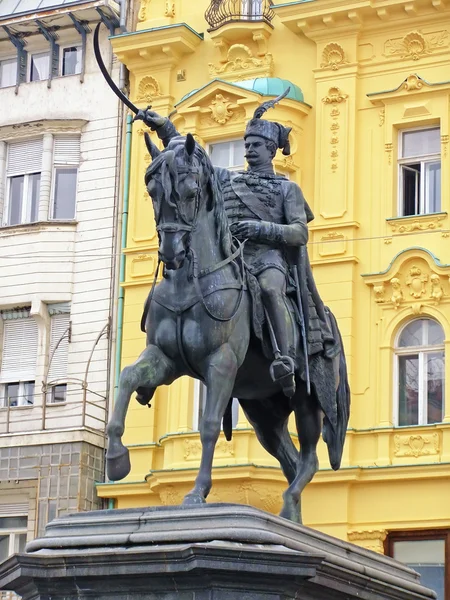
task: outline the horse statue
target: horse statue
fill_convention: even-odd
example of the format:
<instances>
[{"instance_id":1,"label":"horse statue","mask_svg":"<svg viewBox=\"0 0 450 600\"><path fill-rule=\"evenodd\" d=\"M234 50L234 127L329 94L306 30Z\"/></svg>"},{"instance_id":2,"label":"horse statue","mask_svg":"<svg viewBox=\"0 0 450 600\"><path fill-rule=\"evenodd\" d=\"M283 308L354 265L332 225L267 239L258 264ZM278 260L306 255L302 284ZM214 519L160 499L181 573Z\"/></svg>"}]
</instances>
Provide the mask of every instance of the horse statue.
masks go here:
<instances>
[{"instance_id":1,"label":"horse statue","mask_svg":"<svg viewBox=\"0 0 450 600\"><path fill-rule=\"evenodd\" d=\"M231 399L236 397L263 447L278 460L289 485L283 495L282 517L301 524L301 493L318 469L317 445L323 425L323 436L328 446L331 465L336 470L340 465L349 413L349 394L345 359L335 318L327 308L326 314L331 330L340 344L340 352L332 359L320 357L319 361L327 361L327 373L331 374L334 406L334 416L324 411L320 399L320 370L311 363L311 386L309 394L304 380L296 372L295 393L289 399L269 374L272 357L264 349L264 345L256 333L254 313L257 302L243 259L242 244L232 236L224 206L223 195L216 173L208 155L191 135L172 137L164 150L159 151L146 133L146 141L153 160L144 175L148 191L152 199L159 242L159 260L164 264L164 278L156 285L158 265L153 286L146 303L142 323L146 333L146 348L135 362L121 371L117 398L108 427L107 475L113 482L124 478L130 471L129 451L122 443L125 419L131 396L136 391L138 401L147 405L158 386L171 384L177 378L188 375L203 381L207 388L205 409L199 426L202 449L200 466L193 489L184 497L183 504L204 504L211 489L213 454L223 424L226 439L231 439ZM288 432L288 419L293 412L295 417L300 447L298 452ZM263 335L267 339L270 333L266 323Z\"/></svg>"}]
</instances>

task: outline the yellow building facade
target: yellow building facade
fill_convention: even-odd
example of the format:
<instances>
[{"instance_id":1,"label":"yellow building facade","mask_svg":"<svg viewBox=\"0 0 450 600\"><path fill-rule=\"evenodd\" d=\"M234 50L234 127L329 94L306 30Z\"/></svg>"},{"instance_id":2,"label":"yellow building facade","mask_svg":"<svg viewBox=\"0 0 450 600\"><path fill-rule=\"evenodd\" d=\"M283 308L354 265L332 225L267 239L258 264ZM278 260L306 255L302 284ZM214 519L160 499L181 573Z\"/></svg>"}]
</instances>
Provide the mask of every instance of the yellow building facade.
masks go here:
<instances>
[{"instance_id":1,"label":"yellow building facade","mask_svg":"<svg viewBox=\"0 0 450 600\"><path fill-rule=\"evenodd\" d=\"M389 540L415 534L444 539L450 526L450 390L443 384L450 379L450 163L449 140L450 90L450 10L443 0L389 0L382 2L319 0L296 2L222 2L220 15L207 0L142 0L136 8L136 31L112 37L114 52L130 71L130 99L142 109L150 103L154 111L171 116L180 133L192 132L203 146L228 152L230 168L240 164L231 154L256 106L292 83L291 95L265 117L291 127L291 156L276 156L275 169L300 184L316 218L310 225L309 252L319 292L337 317L344 340L352 390L352 408L342 467L337 473L330 470L324 444L320 445L320 470L303 495L304 524L379 552L388 551ZM201 450L197 429L199 386L187 378L158 390L150 410L131 401L124 439L131 452L132 472L125 481L99 485L100 496L113 499L117 508L179 503L194 481ZM150 200L144 186L144 171L150 159L144 143L142 121L133 125L130 167L130 198L126 249L122 366L134 361L146 343L139 327L143 304L152 282L157 260L157 238ZM275 513L281 508L281 494L286 485L278 466L260 447L244 416L239 412L231 443L219 439L213 471L213 489L208 501L248 503Z\"/></svg>"}]
</instances>

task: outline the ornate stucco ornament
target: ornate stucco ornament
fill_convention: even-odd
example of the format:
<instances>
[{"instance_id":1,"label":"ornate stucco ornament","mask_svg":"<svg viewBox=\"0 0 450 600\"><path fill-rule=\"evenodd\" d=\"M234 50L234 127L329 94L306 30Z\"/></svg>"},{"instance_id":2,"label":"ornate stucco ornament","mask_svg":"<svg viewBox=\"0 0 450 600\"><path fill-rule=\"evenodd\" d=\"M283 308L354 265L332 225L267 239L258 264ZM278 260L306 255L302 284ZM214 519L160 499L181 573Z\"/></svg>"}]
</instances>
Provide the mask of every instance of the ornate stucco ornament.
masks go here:
<instances>
[{"instance_id":1,"label":"ornate stucco ornament","mask_svg":"<svg viewBox=\"0 0 450 600\"><path fill-rule=\"evenodd\" d=\"M233 113L230 108L233 104L229 98L225 97L221 94L216 94L215 99L211 103L209 107L211 112L211 116L213 120L220 124L224 124L232 117Z\"/></svg>"},{"instance_id":2,"label":"ornate stucco ornament","mask_svg":"<svg viewBox=\"0 0 450 600\"><path fill-rule=\"evenodd\" d=\"M321 68L330 68L333 70L338 70L338 68L348 62L345 57L345 52L341 45L335 42L332 42L326 45L322 53L322 59Z\"/></svg>"},{"instance_id":3,"label":"ornate stucco ornament","mask_svg":"<svg viewBox=\"0 0 450 600\"><path fill-rule=\"evenodd\" d=\"M421 269L416 266L412 266L406 279L406 284L410 289L410 295L414 298L418 299L425 295L426 291L425 284L428 280L428 275L423 273Z\"/></svg>"},{"instance_id":4,"label":"ornate stucco ornament","mask_svg":"<svg viewBox=\"0 0 450 600\"><path fill-rule=\"evenodd\" d=\"M150 76L146 76L141 79L138 88L138 95L135 102L144 102L151 103L155 97L162 96L159 83L154 77Z\"/></svg>"}]
</instances>

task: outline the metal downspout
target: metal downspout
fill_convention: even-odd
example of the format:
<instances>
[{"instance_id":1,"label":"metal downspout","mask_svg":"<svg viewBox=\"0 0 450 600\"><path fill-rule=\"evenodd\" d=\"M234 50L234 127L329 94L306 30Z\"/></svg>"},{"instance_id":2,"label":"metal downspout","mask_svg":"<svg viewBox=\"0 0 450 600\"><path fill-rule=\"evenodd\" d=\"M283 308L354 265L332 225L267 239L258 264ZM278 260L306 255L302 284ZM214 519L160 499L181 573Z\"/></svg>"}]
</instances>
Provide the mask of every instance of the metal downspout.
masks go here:
<instances>
[{"instance_id":1,"label":"metal downspout","mask_svg":"<svg viewBox=\"0 0 450 600\"><path fill-rule=\"evenodd\" d=\"M120 375L123 332L124 298L125 292L123 285L125 279L126 257L124 253L127 242L128 215L129 205L130 162L131 152L132 130L132 115L127 115L126 123L125 146L124 180L123 187L123 202L122 217L121 240L121 248L119 272L119 286L117 312L116 344L114 378L114 385L113 404L117 395ZM114 509L114 499L110 498L108 501L108 509Z\"/></svg>"}]
</instances>

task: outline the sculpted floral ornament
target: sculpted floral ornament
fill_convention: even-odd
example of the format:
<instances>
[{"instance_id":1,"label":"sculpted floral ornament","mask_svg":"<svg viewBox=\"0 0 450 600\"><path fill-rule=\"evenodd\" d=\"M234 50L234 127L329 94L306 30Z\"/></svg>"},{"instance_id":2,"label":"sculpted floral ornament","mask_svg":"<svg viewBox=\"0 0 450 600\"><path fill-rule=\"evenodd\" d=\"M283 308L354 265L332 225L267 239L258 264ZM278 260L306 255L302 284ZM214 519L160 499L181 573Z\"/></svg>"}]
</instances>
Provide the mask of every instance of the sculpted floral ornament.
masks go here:
<instances>
[{"instance_id":1,"label":"sculpted floral ornament","mask_svg":"<svg viewBox=\"0 0 450 600\"><path fill-rule=\"evenodd\" d=\"M322 59L321 68L330 68L333 70L338 70L339 67L348 62L345 57L345 53L344 50L340 44L333 42L326 45L322 53Z\"/></svg>"},{"instance_id":2,"label":"sculpted floral ornament","mask_svg":"<svg viewBox=\"0 0 450 600\"><path fill-rule=\"evenodd\" d=\"M145 21L147 17L147 13L151 0L141 0L140 7L138 15L138 20L141 21Z\"/></svg>"},{"instance_id":3,"label":"sculpted floral ornament","mask_svg":"<svg viewBox=\"0 0 450 600\"><path fill-rule=\"evenodd\" d=\"M379 285L375 285L373 289L374 290L375 302L377 303L381 303L385 301L385 290L383 282Z\"/></svg>"},{"instance_id":4,"label":"sculpted floral ornament","mask_svg":"<svg viewBox=\"0 0 450 600\"><path fill-rule=\"evenodd\" d=\"M420 89L424 86L423 81L419 76L415 74L410 74L407 78L404 83L404 87L407 91L411 91Z\"/></svg>"},{"instance_id":5,"label":"sculpted floral ornament","mask_svg":"<svg viewBox=\"0 0 450 600\"><path fill-rule=\"evenodd\" d=\"M211 77L232 77L234 80L248 77L252 75L259 76L271 76L273 69L273 59L272 54L268 53L261 57L255 57L248 46L241 44L234 44L228 50L226 62L218 67L211 63L209 65L209 69Z\"/></svg>"},{"instance_id":6,"label":"sculpted floral ornament","mask_svg":"<svg viewBox=\"0 0 450 600\"><path fill-rule=\"evenodd\" d=\"M413 31L401 38L395 38L387 40L385 44L385 56L398 56L401 58L409 58L416 61L435 50L446 48L449 43L449 32L445 30L424 34L418 31Z\"/></svg>"},{"instance_id":7,"label":"sculpted floral ornament","mask_svg":"<svg viewBox=\"0 0 450 600\"><path fill-rule=\"evenodd\" d=\"M398 457L413 457L417 458L420 456L439 454L439 436L437 432L430 435L394 435L394 447L395 445L394 455Z\"/></svg>"},{"instance_id":8,"label":"sculpted floral ornament","mask_svg":"<svg viewBox=\"0 0 450 600\"><path fill-rule=\"evenodd\" d=\"M224 124L232 117L233 113L230 108L233 104L230 99L225 97L221 94L217 94L214 100L210 104L209 108L211 112L211 116L213 120L220 124Z\"/></svg>"},{"instance_id":9,"label":"sculpted floral ornament","mask_svg":"<svg viewBox=\"0 0 450 600\"><path fill-rule=\"evenodd\" d=\"M348 95L344 93L337 87L331 87L328 92L328 95L322 98L322 102L326 104L332 104L341 103L345 101L348 97Z\"/></svg>"},{"instance_id":10,"label":"sculpted floral ornament","mask_svg":"<svg viewBox=\"0 0 450 600\"><path fill-rule=\"evenodd\" d=\"M403 218L397 219L393 219L388 221L388 222L394 233L410 233L416 231L425 231L438 229L442 226L442 222L446 217L445 214L434 216L421 215L420 218L411 220Z\"/></svg>"},{"instance_id":11,"label":"sculpted floral ornament","mask_svg":"<svg viewBox=\"0 0 450 600\"><path fill-rule=\"evenodd\" d=\"M418 299L422 297L426 292L425 284L428 280L428 275L424 274L420 268L416 266L412 266L410 270L408 275L406 279L406 283L410 290L410 295L414 298Z\"/></svg>"},{"instance_id":12,"label":"sculpted floral ornament","mask_svg":"<svg viewBox=\"0 0 450 600\"><path fill-rule=\"evenodd\" d=\"M145 76L147 77L143 77L139 83L138 90L138 95L135 102L144 102L151 103L154 98L162 95L158 81L154 77L150 76Z\"/></svg>"}]
</instances>

